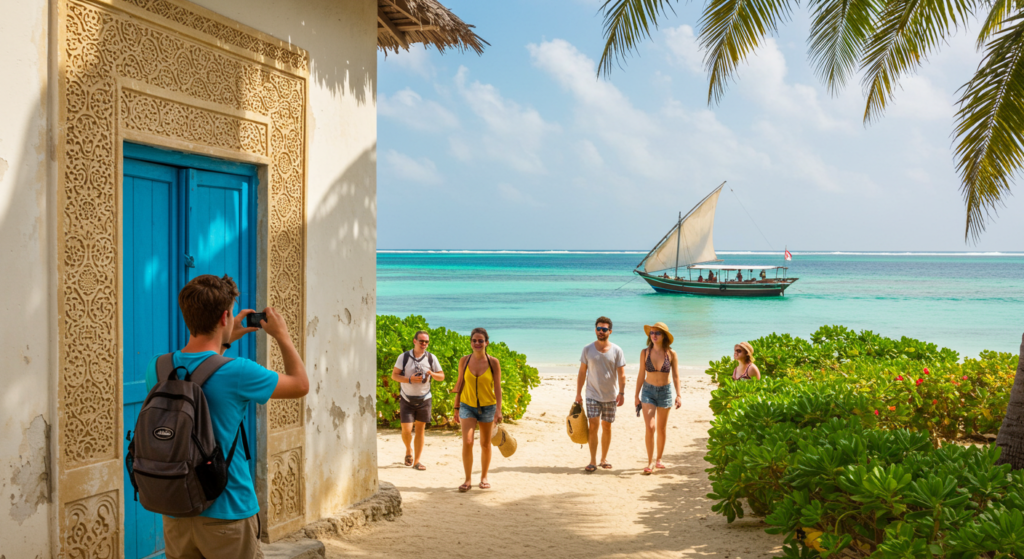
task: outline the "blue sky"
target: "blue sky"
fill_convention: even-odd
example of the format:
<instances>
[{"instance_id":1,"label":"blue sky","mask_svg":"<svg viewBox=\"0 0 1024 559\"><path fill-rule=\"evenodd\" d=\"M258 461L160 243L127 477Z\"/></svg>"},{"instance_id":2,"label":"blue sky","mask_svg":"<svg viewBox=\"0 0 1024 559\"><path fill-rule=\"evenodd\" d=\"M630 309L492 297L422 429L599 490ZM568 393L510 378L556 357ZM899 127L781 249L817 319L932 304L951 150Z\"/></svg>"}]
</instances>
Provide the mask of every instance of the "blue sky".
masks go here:
<instances>
[{"instance_id":1,"label":"blue sky","mask_svg":"<svg viewBox=\"0 0 1024 559\"><path fill-rule=\"evenodd\" d=\"M903 89L880 121L866 127L860 122L864 104L859 81L852 81L841 95L832 98L816 79L806 58L807 16L802 10L743 67L720 104L707 105L707 79L693 35L702 3L681 3L640 51L607 79L596 79L595 70L602 46L599 0L525 0L509 2L444 0L449 7L491 44L482 56L422 49L378 57L378 249L648 249L668 230L679 211L686 211L722 181L729 181L718 205L714 243L719 250L815 250L1024 251L1024 204L1012 196L976 246L963 243L964 211L951 148L955 92L972 74L981 56L973 48L973 29L955 38L916 75L903 78Z\"/></svg>"}]
</instances>

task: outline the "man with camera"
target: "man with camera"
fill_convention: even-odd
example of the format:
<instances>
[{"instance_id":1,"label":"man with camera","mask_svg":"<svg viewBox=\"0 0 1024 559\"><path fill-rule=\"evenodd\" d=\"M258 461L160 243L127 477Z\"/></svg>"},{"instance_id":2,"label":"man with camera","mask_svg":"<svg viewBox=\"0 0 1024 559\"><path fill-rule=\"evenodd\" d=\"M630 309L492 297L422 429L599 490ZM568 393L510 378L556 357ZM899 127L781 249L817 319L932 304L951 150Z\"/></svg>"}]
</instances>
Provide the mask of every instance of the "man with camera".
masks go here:
<instances>
[{"instance_id":1,"label":"man with camera","mask_svg":"<svg viewBox=\"0 0 1024 559\"><path fill-rule=\"evenodd\" d=\"M234 315L233 310L239 291L234 281L228 276L201 275L190 281L179 293L178 303L190 334L187 345L173 354L173 366L193 373L209 356L220 355L242 336L262 329L276 341L283 357L285 374L278 374L246 358L235 358L222 365L202 384L216 441L223 450L232 447L243 431L241 426L249 403L266 404L270 398L300 398L308 393L309 383L303 362L291 339L284 318L273 308L268 306L258 326L242 326L243 319L256 311L245 309ZM227 557L250 559L263 557L259 544L261 528L258 517L259 507L248 462L239 452L227 466L227 485L211 506L198 516L179 518L163 515L164 536L167 559L194 559ZM146 371L147 390L151 390L157 383L157 357L153 357Z\"/></svg>"},{"instance_id":2,"label":"man with camera","mask_svg":"<svg viewBox=\"0 0 1024 559\"><path fill-rule=\"evenodd\" d=\"M414 348L405 352L398 357L391 377L394 382L400 383L400 418L403 442L406 448L405 464L421 471L427 469L420 461L424 443L425 427L431 420L432 404L430 383L432 380L443 381L445 377L435 356L425 350L430 342L429 332L420 329L414 336ZM415 456L412 446L415 428Z\"/></svg>"}]
</instances>

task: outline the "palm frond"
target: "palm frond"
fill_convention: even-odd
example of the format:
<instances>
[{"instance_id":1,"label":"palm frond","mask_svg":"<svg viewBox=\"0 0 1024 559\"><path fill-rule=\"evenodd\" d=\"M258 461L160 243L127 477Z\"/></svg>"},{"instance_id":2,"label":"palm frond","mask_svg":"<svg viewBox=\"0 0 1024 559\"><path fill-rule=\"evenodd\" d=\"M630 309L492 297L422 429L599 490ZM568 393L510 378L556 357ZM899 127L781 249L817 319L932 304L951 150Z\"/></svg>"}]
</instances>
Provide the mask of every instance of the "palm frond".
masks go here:
<instances>
[{"instance_id":1,"label":"palm frond","mask_svg":"<svg viewBox=\"0 0 1024 559\"><path fill-rule=\"evenodd\" d=\"M1019 13L1024 6L1024 2L1020 0L991 0L991 6L982 24L982 25L976 45L980 50L994 34L1001 30L1003 24L1010 15L1014 13Z\"/></svg>"},{"instance_id":2,"label":"palm frond","mask_svg":"<svg viewBox=\"0 0 1024 559\"><path fill-rule=\"evenodd\" d=\"M667 14L667 10L675 11L668 0L606 0L599 10L604 13L604 35L606 42L598 66L598 76L606 76L610 75L614 62L624 60L626 56L635 51L639 42L650 37L652 27L657 28L659 18Z\"/></svg>"},{"instance_id":3,"label":"palm frond","mask_svg":"<svg viewBox=\"0 0 1024 559\"><path fill-rule=\"evenodd\" d=\"M863 120L869 122L881 114L887 102L892 99L897 82L902 75L917 68L928 55L958 27L965 24L977 5L977 0L888 0L882 9L875 27L875 31L865 47L862 65L866 70L863 82L867 99Z\"/></svg>"},{"instance_id":4,"label":"palm frond","mask_svg":"<svg viewBox=\"0 0 1024 559\"><path fill-rule=\"evenodd\" d=\"M1024 59L1024 15L1016 15L1001 22L1002 31L995 34L986 49L986 53L971 81L964 86L956 118L955 136L958 142L956 149L957 168L962 180L961 190L966 206L965 240L976 240L984 229L987 220L1009 192L1012 178L1024 165Z\"/></svg>"},{"instance_id":5,"label":"palm frond","mask_svg":"<svg viewBox=\"0 0 1024 559\"><path fill-rule=\"evenodd\" d=\"M740 62L757 47L768 33L775 33L780 23L790 18L792 0L709 0L699 22L700 45L706 52L705 63L710 79L708 98L709 104L720 100L730 77Z\"/></svg>"},{"instance_id":6,"label":"palm frond","mask_svg":"<svg viewBox=\"0 0 1024 559\"><path fill-rule=\"evenodd\" d=\"M812 0L809 7L812 15L809 42L809 57L817 75L826 86L830 94L835 95L845 84L849 76L856 72L858 60L869 37L873 31L873 23L883 4L883 0Z\"/></svg>"}]
</instances>

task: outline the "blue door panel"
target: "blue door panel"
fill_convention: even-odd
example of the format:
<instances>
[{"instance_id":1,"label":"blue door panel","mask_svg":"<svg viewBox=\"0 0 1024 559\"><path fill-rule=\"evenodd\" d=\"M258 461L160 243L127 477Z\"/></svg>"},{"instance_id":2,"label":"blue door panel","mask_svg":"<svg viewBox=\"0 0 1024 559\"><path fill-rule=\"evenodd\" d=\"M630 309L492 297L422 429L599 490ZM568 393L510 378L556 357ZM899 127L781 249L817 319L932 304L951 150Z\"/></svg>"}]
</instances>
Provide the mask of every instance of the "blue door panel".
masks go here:
<instances>
[{"instance_id":1,"label":"blue door panel","mask_svg":"<svg viewBox=\"0 0 1024 559\"><path fill-rule=\"evenodd\" d=\"M125 143L124 148L123 207L123 328L124 348L123 407L125 435L133 429L146 394L145 370L152 357L184 346L189 337L177 305L177 294L185 283L200 274L231 275L241 291L236 310L255 307L255 167ZM125 475L125 558L146 559L163 557L164 542L161 516L147 511L131 498L133 491ZM255 358L255 337L247 335L224 354L230 357ZM250 407L245 429L255 454L255 406ZM186 268L187 257L192 256L194 268ZM249 464L253 476L256 461Z\"/></svg>"}]
</instances>

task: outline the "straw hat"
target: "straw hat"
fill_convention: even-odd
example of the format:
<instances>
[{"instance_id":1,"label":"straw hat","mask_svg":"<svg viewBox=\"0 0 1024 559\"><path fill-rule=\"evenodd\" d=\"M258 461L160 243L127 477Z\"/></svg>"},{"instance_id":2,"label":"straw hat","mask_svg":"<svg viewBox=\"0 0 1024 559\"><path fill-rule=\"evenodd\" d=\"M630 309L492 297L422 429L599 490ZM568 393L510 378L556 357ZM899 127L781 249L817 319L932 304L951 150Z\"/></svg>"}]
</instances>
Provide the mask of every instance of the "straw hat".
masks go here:
<instances>
[{"instance_id":1,"label":"straw hat","mask_svg":"<svg viewBox=\"0 0 1024 559\"><path fill-rule=\"evenodd\" d=\"M567 432L573 443L580 444L588 444L589 440L589 426L588 419L582 407L579 403L574 402L566 419Z\"/></svg>"},{"instance_id":2,"label":"straw hat","mask_svg":"<svg viewBox=\"0 0 1024 559\"><path fill-rule=\"evenodd\" d=\"M518 447L516 441L507 431L502 424L495 423L492 432L492 445L498 447L502 455L507 458L513 455Z\"/></svg>"},{"instance_id":3,"label":"straw hat","mask_svg":"<svg viewBox=\"0 0 1024 559\"><path fill-rule=\"evenodd\" d=\"M754 351L750 343L744 341L737 344L735 344L745 350L751 362L753 362L754 358Z\"/></svg>"},{"instance_id":4,"label":"straw hat","mask_svg":"<svg viewBox=\"0 0 1024 559\"><path fill-rule=\"evenodd\" d=\"M645 333L649 338L652 327L662 331L668 339L669 344L674 343L674 338L670 331L665 323L661 322L658 322L653 325L645 325L644 328Z\"/></svg>"}]
</instances>

